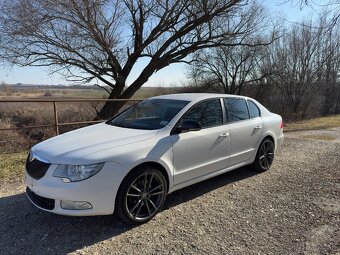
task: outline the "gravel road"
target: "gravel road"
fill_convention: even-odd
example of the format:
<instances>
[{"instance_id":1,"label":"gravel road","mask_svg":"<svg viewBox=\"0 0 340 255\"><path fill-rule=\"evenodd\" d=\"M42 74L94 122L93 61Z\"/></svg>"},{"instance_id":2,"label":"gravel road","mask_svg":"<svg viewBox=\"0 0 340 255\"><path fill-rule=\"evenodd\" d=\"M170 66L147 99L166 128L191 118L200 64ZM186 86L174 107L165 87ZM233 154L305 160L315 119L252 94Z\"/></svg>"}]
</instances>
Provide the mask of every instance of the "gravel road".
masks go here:
<instances>
[{"instance_id":1,"label":"gravel road","mask_svg":"<svg viewBox=\"0 0 340 255\"><path fill-rule=\"evenodd\" d=\"M169 195L163 211L147 224L132 228L111 216L76 218L60 216L40 211L28 202L24 193L24 186L22 182L0 183L0 254L121 254L287 254L340 254L340 127L330 130L286 133L285 145L278 153L271 169L267 173L257 174L248 166L181 190Z\"/></svg>"}]
</instances>

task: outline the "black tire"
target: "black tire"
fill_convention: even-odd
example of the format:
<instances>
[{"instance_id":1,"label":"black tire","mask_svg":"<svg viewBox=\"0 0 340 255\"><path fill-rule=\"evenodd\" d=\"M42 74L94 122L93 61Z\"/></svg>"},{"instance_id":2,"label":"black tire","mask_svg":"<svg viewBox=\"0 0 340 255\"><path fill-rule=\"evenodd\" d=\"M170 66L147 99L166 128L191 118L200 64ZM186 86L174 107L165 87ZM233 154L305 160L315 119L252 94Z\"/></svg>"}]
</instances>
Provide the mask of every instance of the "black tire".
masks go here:
<instances>
[{"instance_id":1,"label":"black tire","mask_svg":"<svg viewBox=\"0 0 340 255\"><path fill-rule=\"evenodd\" d=\"M259 147L254 161L252 165L253 168L260 172L264 172L268 170L271 166L273 162L274 158L274 154L275 148L274 142L269 138L265 138L261 143Z\"/></svg>"},{"instance_id":2,"label":"black tire","mask_svg":"<svg viewBox=\"0 0 340 255\"><path fill-rule=\"evenodd\" d=\"M122 220L130 224L142 224L149 221L162 209L167 195L167 182L163 174L156 168L149 166L144 166L134 170L126 176L121 184L117 194L115 205L115 212Z\"/></svg>"}]
</instances>

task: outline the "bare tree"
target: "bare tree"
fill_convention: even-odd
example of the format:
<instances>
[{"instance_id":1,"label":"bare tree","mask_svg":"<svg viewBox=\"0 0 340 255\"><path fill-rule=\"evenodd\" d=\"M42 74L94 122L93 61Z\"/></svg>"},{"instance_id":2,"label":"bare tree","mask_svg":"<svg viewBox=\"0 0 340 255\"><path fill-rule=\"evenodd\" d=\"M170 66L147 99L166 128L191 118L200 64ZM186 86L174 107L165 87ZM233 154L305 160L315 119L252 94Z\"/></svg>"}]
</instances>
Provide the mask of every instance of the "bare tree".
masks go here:
<instances>
[{"instance_id":1,"label":"bare tree","mask_svg":"<svg viewBox=\"0 0 340 255\"><path fill-rule=\"evenodd\" d=\"M316 11L317 8L318 10L321 6L322 13L318 13L329 16L328 22L326 24L322 24L324 29L326 28L330 28L330 29L338 23L340 18L340 2L337 0L321 0L323 1L317 0L287 0L282 2L281 3L281 4L291 2L293 6L298 7L301 9L303 9L308 6ZM298 21L294 23L298 24Z\"/></svg>"},{"instance_id":2,"label":"bare tree","mask_svg":"<svg viewBox=\"0 0 340 255\"><path fill-rule=\"evenodd\" d=\"M195 60L191 66L189 76L197 86L205 86L217 92L221 92L231 94L241 94L245 85L261 81L269 75L263 70L261 70L262 66L261 61L264 54L260 54L264 46L260 46L260 42L256 47L241 46L229 47L222 47L208 51L200 52L195 56Z\"/></svg>"},{"instance_id":3,"label":"bare tree","mask_svg":"<svg viewBox=\"0 0 340 255\"><path fill-rule=\"evenodd\" d=\"M25 66L48 66L67 75L70 79L86 83L95 79L110 87L109 98L130 98L157 71L173 63L187 62L187 56L201 49L223 46L242 45L244 37L254 29L252 22L254 16L257 12L257 6L253 1L237 0L222 1L218 0L121 0L3 0L0 9L0 55L3 60L16 65ZM136 63L141 58L148 59L147 64L131 84L127 84L127 79ZM106 118L119 110L123 103L106 103L99 114L99 118Z\"/></svg>"},{"instance_id":4,"label":"bare tree","mask_svg":"<svg viewBox=\"0 0 340 255\"><path fill-rule=\"evenodd\" d=\"M328 97L331 93L335 93L338 85L337 76L340 72L339 65L339 29L335 23L332 29L324 24L330 24L325 17L321 17L319 21L315 25L312 21L302 23L302 25L294 26L289 30L283 31L283 36L270 47L266 65L270 68L269 82L279 89L281 101L279 105L281 106L281 113L286 116L292 118L303 118L311 111L310 106L317 105L315 110L319 112L322 102L317 101L323 101L328 104L324 107L330 110L336 101L331 98L325 98L321 100L322 96Z\"/></svg>"},{"instance_id":5,"label":"bare tree","mask_svg":"<svg viewBox=\"0 0 340 255\"><path fill-rule=\"evenodd\" d=\"M340 26L334 26L329 28L326 34L324 34L324 42L323 49L322 53L325 60L323 64L322 69L318 75L318 84L320 91L324 98L323 103L323 108L321 112L324 115L332 114L336 113L340 113Z\"/></svg>"},{"instance_id":6,"label":"bare tree","mask_svg":"<svg viewBox=\"0 0 340 255\"><path fill-rule=\"evenodd\" d=\"M249 84L257 83L263 80L267 75L266 70L262 70L262 60L264 56L262 52L266 46L272 43L278 36L276 32L278 25L271 21L265 11L261 6L257 5L253 10L253 15L251 15L249 22L255 28L244 35L242 44L230 46L222 45L217 48L201 50L192 55L192 63L189 67L188 77L191 81L190 85L204 90L234 94L241 94L244 87Z\"/></svg>"}]
</instances>

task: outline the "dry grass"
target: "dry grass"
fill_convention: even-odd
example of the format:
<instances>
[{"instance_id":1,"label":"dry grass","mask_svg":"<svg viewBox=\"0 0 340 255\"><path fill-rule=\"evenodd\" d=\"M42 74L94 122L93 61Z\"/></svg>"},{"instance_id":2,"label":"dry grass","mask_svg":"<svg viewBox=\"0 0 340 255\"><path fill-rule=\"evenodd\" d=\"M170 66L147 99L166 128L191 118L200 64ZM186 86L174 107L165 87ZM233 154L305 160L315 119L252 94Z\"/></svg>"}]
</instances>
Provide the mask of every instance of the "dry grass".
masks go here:
<instances>
[{"instance_id":1,"label":"dry grass","mask_svg":"<svg viewBox=\"0 0 340 255\"><path fill-rule=\"evenodd\" d=\"M289 132L290 131L311 130L323 129L336 127L340 127L340 115L333 115L335 116L321 117L320 117L308 120L295 122L287 123L285 124L285 128L284 130Z\"/></svg>"},{"instance_id":2,"label":"dry grass","mask_svg":"<svg viewBox=\"0 0 340 255\"><path fill-rule=\"evenodd\" d=\"M0 128L18 128L26 126L49 124L54 124L54 117L52 104L48 103L2 103L0 106ZM7 153L20 152L43 140L45 140L55 135L54 128L35 128L33 129L20 129L4 131L0 131L0 153ZM90 103L80 103L68 104L60 103L58 106L58 119L59 123L82 121L88 121L93 119L96 115L95 110ZM63 127L60 127L60 133L64 132L81 127L79 126L67 126Z\"/></svg>"},{"instance_id":3,"label":"dry grass","mask_svg":"<svg viewBox=\"0 0 340 255\"><path fill-rule=\"evenodd\" d=\"M29 139L24 135L16 130L8 130L4 131L0 131L0 155L3 153L12 152L16 152L21 151L29 147L30 145ZM0 115L0 129L3 128L3 129L8 128L15 128L15 126L13 123L12 119L7 117L1 117Z\"/></svg>"},{"instance_id":4,"label":"dry grass","mask_svg":"<svg viewBox=\"0 0 340 255\"><path fill-rule=\"evenodd\" d=\"M42 87L44 88L20 89L0 89L0 98L13 98L17 99L28 98L58 97L69 98L106 98L107 94L104 90L84 89L70 89L72 88L64 89L65 88L59 89L51 89Z\"/></svg>"},{"instance_id":5,"label":"dry grass","mask_svg":"<svg viewBox=\"0 0 340 255\"><path fill-rule=\"evenodd\" d=\"M13 153L9 154L5 153L4 154L0 154L0 179L5 180L22 179L24 175L24 166L27 155L27 152L22 152L20 153Z\"/></svg>"}]
</instances>

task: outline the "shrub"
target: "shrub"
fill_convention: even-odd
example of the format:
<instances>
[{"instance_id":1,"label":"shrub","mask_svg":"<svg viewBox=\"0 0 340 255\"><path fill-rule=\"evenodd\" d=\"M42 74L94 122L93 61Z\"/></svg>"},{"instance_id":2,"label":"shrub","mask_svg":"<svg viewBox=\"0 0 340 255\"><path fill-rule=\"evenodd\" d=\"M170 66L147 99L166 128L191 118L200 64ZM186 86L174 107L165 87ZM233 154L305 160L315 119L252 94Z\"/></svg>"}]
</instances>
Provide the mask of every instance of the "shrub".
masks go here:
<instances>
[{"instance_id":1,"label":"shrub","mask_svg":"<svg viewBox=\"0 0 340 255\"><path fill-rule=\"evenodd\" d=\"M53 94L49 91L46 91L44 94L45 97L51 97L52 95Z\"/></svg>"}]
</instances>

